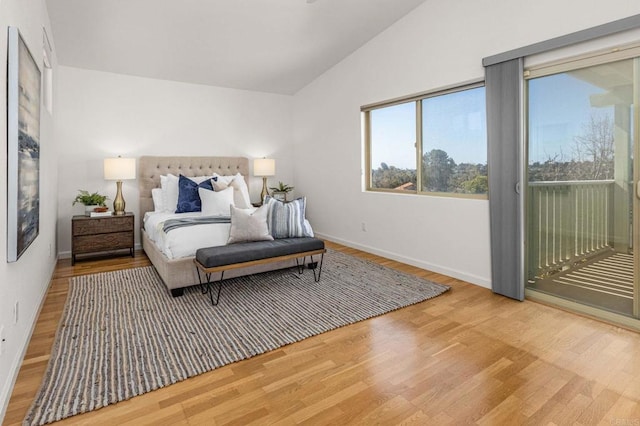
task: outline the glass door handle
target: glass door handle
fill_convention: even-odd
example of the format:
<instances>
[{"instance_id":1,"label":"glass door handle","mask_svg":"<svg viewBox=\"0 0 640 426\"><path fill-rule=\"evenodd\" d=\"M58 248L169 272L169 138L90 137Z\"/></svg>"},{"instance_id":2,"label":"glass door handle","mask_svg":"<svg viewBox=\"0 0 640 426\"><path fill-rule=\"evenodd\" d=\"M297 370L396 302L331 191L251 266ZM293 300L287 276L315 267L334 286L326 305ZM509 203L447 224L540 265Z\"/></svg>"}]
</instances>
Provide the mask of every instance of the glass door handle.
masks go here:
<instances>
[{"instance_id":1,"label":"glass door handle","mask_svg":"<svg viewBox=\"0 0 640 426\"><path fill-rule=\"evenodd\" d=\"M640 198L640 181L636 182L636 196L639 200Z\"/></svg>"}]
</instances>

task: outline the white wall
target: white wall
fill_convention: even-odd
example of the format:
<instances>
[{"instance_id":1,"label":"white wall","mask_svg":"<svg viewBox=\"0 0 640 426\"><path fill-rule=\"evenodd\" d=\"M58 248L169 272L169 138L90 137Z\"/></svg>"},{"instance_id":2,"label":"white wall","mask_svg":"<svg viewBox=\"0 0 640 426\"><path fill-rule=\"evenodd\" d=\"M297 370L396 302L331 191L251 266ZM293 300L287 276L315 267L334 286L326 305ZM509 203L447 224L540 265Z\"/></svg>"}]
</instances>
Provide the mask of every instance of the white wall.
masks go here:
<instances>
[{"instance_id":1,"label":"white wall","mask_svg":"<svg viewBox=\"0 0 640 426\"><path fill-rule=\"evenodd\" d=\"M128 76L61 66L59 70L60 103L56 116L59 133L59 179L58 242L61 257L69 257L71 245L70 224L72 214L82 214L82 206L71 204L79 189L101 192L109 196L111 203L115 196L116 182L104 181L102 166L104 158L118 155L134 157L153 155L245 156L251 159L265 156L276 159L276 176L269 179L269 185L275 185L279 179L293 185L293 170L291 132L291 96L277 95ZM136 181L124 181L123 194L129 211L138 212L138 190ZM263 181L258 178L251 178L250 187L253 202L259 200ZM139 243L139 232L136 226L136 242Z\"/></svg>"},{"instance_id":2,"label":"white wall","mask_svg":"<svg viewBox=\"0 0 640 426\"><path fill-rule=\"evenodd\" d=\"M48 15L44 0L1 0L0 5L0 93L0 139L2 147L0 151L0 222L0 328L4 326L4 352L0 356L0 422L2 421L9 399L12 386L16 377L42 301L47 289L55 264L56 235L57 187L57 147L54 131L53 119L41 104L40 149L40 231L38 236L16 263L6 263L7 231L7 202L6 198L7 176L6 89L7 26L17 26L42 72L43 54L43 27L51 34ZM16 301L19 305L18 322L14 324L13 311ZM53 62L54 76L54 91L57 65L54 52Z\"/></svg>"},{"instance_id":3,"label":"white wall","mask_svg":"<svg viewBox=\"0 0 640 426\"><path fill-rule=\"evenodd\" d=\"M520 0L429 0L295 95L294 108L295 179L297 188L308 197L310 219L319 234L334 240L485 286L490 286L490 254L488 201L362 192L362 156L360 106L372 103L484 77L481 58L639 13L640 3L632 0L613 0L605 2L597 0L540 0L535 2ZM360 229L364 221L367 231Z\"/></svg>"}]
</instances>

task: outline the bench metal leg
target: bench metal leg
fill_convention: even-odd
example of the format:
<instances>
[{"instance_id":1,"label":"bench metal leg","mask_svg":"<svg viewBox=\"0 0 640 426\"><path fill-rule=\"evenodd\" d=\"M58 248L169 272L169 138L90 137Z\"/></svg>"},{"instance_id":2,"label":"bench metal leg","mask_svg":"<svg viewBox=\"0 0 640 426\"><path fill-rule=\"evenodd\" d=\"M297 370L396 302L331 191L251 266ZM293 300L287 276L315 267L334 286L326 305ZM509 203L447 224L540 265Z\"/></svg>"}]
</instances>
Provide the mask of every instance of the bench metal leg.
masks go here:
<instances>
[{"instance_id":1,"label":"bench metal leg","mask_svg":"<svg viewBox=\"0 0 640 426\"><path fill-rule=\"evenodd\" d=\"M209 293L211 302L214 307L218 304L223 284L224 271L221 272L220 279L216 282L218 282L218 287L215 302L213 296L213 292L211 278L212 273L205 273L206 283L203 283L200 273L200 269L196 267L199 281L202 288L201 290L202 294Z\"/></svg>"},{"instance_id":2,"label":"bench metal leg","mask_svg":"<svg viewBox=\"0 0 640 426\"><path fill-rule=\"evenodd\" d=\"M218 289L216 299L214 303L213 296L213 289L211 288L208 289L210 296L210 298L212 305L216 306L218 304L223 284L223 280L224 272L222 270L220 278L218 282ZM208 285L211 285L210 276L211 276L210 272L207 276Z\"/></svg>"},{"instance_id":3,"label":"bench metal leg","mask_svg":"<svg viewBox=\"0 0 640 426\"><path fill-rule=\"evenodd\" d=\"M302 262L299 261L299 258L296 258L296 263L298 270L299 275L303 274L304 270L305 260L306 260L306 256L302 258Z\"/></svg>"},{"instance_id":4,"label":"bench metal leg","mask_svg":"<svg viewBox=\"0 0 640 426\"><path fill-rule=\"evenodd\" d=\"M200 284L202 294L206 294L208 287L206 283L203 283L202 278L200 274L200 270L197 266L196 268L196 271L198 276L198 280Z\"/></svg>"},{"instance_id":5,"label":"bench metal leg","mask_svg":"<svg viewBox=\"0 0 640 426\"><path fill-rule=\"evenodd\" d=\"M310 269L313 270L315 283L320 281L324 255L322 252L320 262L314 261L313 256L314 255L310 255L310 263L306 266ZM300 264L300 259L296 257L296 263L298 270L299 274L302 274L305 266L306 256L302 258L302 262ZM317 274L316 272L317 269Z\"/></svg>"},{"instance_id":6,"label":"bench metal leg","mask_svg":"<svg viewBox=\"0 0 640 426\"><path fill-rule=\"evenodd\" d=\"M318 266L318 263L313 261L313 255L310 256L311 260L311 262L309 265L310 269L312 269L314 274L314 279L316 283L320 281L322 269L324 254L322 252L320 261ZM318 272L316 273L316 268Z\"/></svg>"}]
</instances>

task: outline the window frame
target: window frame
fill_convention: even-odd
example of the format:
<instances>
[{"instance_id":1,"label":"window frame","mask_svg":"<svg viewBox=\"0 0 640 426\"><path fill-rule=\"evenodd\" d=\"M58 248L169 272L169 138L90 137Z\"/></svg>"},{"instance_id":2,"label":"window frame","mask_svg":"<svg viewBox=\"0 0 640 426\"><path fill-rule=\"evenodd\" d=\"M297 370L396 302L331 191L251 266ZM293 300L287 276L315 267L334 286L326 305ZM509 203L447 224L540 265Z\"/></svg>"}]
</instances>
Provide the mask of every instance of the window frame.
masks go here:
<instances>
[{"instance_id":1,"label":"window frame","mask_svg":"<svg viewBox=\"0 0 640 426\"><path fill-rule=\"evenodd\" d=\"M422 104L422 100L446 95L485 86L485 80L474 80L433 90L361 106L362 128L364 147L364 159L365 171L364 188L365 192L387 193L411 195L421 195L473 199L488 199L488 193L482 194L474 194L447 192L422 191L422 171L421 160L423 155L422 148L423 142ZM371 111L411 102L415 103L416 120L415 139L414 144L416 153L415 157L416 173L416 190L401 190L389 188L372 188L373 181L371 127Z\"/></svg>"}]
</instances>

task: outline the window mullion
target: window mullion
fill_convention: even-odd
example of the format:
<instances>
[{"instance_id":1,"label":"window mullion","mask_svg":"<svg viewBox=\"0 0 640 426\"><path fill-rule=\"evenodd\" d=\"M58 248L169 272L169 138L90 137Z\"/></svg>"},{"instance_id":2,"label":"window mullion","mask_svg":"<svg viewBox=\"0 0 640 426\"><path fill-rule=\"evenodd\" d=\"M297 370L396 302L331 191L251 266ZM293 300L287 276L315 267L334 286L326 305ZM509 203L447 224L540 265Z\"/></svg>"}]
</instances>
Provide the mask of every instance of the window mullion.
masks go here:
<instances>
[{"instance_id":1,"label":"window mullion","mask_svg":"<svg viewBox=\"0 0 640 426\"><path fill-rule=\"evenodd\" d=\"M364 111L364 118L365 158L365 186L366 190L371 190L373 185L372 178L372 171L371 148L371 126L370 111Z\"/></svg>"}]
</instances>

